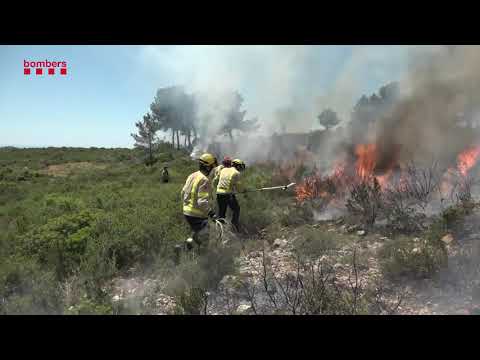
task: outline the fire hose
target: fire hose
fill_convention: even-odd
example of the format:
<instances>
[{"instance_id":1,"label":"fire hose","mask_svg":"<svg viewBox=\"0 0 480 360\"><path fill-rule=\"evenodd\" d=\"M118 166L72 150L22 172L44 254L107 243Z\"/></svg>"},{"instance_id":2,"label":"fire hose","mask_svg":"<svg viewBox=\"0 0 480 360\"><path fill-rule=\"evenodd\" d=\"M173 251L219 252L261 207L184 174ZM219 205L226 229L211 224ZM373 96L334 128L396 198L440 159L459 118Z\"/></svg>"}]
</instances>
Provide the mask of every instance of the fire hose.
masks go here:
<instances>
[{"instance_id":1,"label":"fire hose","mask_svg":"<svg viewBox=\"0 0 480 360\"><path fill-rule=\"evenodd\" d=\"M285 191L295 185L297 184L295 183L289 183L291 184L281 186L269 187L260 188L256 189L248 189L242 192L237 192L234 194L243 194L251 192L265 191L274 190L283 190ZM213 217L215 218L211 218L212 222L214 223L218 233L219 233L217 240L218 241L219 241L224 245L223 241L224 231L224 227L223 222L218 219L219 218Z\"/></svg>"},{"instance_id":2,"label":"fire hose","mask_svg":"<svg viewBox=\"0 0 480 360\"><path fill-rule=\"evenodd\" d=\"M213 221L218 232L218 228L220 230L217 239L218 242L222 242L224 233L223 223L217 219L213 219Z\"/></svg>"},{"instance_id":3,"label":"fire hose","mask_svg":"<svg viewBox=\"0 0 480 360\"><path fill-rule=\"evenodd\" d=\"M289 188L297 184L295 183L289 183L291 184L281 186L269 187L260 188L256 189L248 189L242 192L238 192L237 194L244 194L250 192L264 191L273 190L280 190L280 189L285 191Z\"/></svg>"}]
</instances>

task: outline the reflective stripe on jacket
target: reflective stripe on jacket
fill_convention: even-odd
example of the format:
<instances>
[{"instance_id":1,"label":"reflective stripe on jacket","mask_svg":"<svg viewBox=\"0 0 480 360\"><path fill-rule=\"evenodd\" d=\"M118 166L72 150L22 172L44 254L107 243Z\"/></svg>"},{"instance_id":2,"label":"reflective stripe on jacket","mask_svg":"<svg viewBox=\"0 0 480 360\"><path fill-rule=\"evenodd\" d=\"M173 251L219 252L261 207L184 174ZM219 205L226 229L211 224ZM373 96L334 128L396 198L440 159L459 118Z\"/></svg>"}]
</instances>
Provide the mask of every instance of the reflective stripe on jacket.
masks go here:
<instances>
[{"instance_id":1,"label":"reflective stripe on jacket","mask_svg":"<svg viewBox=\"0 0 480 360\"><path fill-rule=\"evenodd\" d=\"M211 190L210 181L202 172L198 171L189 176L181 192L183 201L183 212L185 215L202 218L207 218L209 210L209 199Z\"/></svg>"},{"instance_id":2,"label":"reflective stripe on jacket","mask_svg":"<svg viewBox=\"0 0 480 360\"><path fill-rule=\"evenodd\" d=\"M227 194L241 191L242 187L240 181L240 172L233 167L223 168L220 173L217 189L217 194Z\"/></svg>"}]
</instances>

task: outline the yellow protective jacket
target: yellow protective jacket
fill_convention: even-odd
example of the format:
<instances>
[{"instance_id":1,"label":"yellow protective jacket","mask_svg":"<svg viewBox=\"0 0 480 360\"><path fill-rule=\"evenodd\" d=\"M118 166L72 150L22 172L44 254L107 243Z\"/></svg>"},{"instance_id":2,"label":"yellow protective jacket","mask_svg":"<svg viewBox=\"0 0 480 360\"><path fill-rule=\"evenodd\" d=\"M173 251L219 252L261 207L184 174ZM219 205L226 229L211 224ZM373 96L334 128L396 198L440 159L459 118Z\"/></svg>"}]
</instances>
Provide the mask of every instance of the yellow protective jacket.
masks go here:
<instances>
[{"instance_id":1,"label":"yellow protective jacket","mask_svg":"<svg viewBox=\"0 0 480 360\"><path fill-rule=\"evenodd\" d=\"M235 192L239 192L243 191L243 187L240 180L240 172L232 166L228 168L223 168L220 172L217 189L217 194L230 194Z\"/></svg>"},{"instance_id":2,"label":"yellow protective jacket","mask_svg":"<svg viewBox=\"0 0 480 360\"><path fill-rule=\"evenodd\" d=\"M189 176L181 192L183 203L183 213L189 216L201 218L208 218L208 214L210 207L209 201L211 194L211 187L209 178L200 171L197 171Z\"/></svg>"},{"instance_id":3,"label":"yellow protective jacket","mask_svg":"<svg viewBox=\"0 0 480 360\"><path fill-rule=\"evenodd\" d=\"M211 182L214 187L216 187L218 183L221 170L226 167L223 166L225 165L220 165L216 167L215 167L212 172L211 178Z\"/></svg>"}]
</instances>

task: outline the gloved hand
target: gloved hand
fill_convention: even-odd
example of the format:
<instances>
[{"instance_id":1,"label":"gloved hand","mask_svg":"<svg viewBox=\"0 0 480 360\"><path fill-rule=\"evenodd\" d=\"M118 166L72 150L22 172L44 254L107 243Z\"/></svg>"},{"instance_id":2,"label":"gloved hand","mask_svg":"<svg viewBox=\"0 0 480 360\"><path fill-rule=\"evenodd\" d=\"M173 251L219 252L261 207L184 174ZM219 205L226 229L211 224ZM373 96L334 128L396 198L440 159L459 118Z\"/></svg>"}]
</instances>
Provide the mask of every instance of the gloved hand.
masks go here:
<instances>
[{"instance_id":1,"label":"gloved hand","mask_svg":"<svg viewBox=\"0 0 480 360\"><path fill-rule=\"evenodd\" d=\"M216 215L214 210L210 210L208 214L208 215L210 218L215 220L216 219Z\"/></svg>"}]
</instances>

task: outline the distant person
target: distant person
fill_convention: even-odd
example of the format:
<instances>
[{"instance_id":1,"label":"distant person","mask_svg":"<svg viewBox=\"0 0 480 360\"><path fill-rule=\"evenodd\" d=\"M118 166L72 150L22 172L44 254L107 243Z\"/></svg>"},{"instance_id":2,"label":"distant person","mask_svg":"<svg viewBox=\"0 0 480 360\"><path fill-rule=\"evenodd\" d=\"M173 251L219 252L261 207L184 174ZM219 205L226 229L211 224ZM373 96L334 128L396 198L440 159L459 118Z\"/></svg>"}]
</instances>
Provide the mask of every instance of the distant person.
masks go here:
<instances>
[{"instance_id":1,"label":"distant person","mask_svg":"<svg viewBox=\"0 0 480 360\"><path fill-rule=\"evenodd\" d=\"M220 219L225 219L227 207L231 208L232 214L231 222L237 232L239 231L239 225L240 207L235 196L235 192L241 192L244 190L240 180L240 173L245 170L245 163L239 159L235 159L231 162L232 166L223 168L220 172L217 189L218 217Z\"/></svg>"},{"instance_id":2,"label":"distant person","mask_svg":"<svg viewBox=\"0 0 480 360\"><path fill-rule=\"evenodd\" d=\"M161 174L162 178L162 182L164 183L168 183L170 179L169 173L168 171L168 167L166 166L164 166Z\"/></svg>"}]
</instances>

